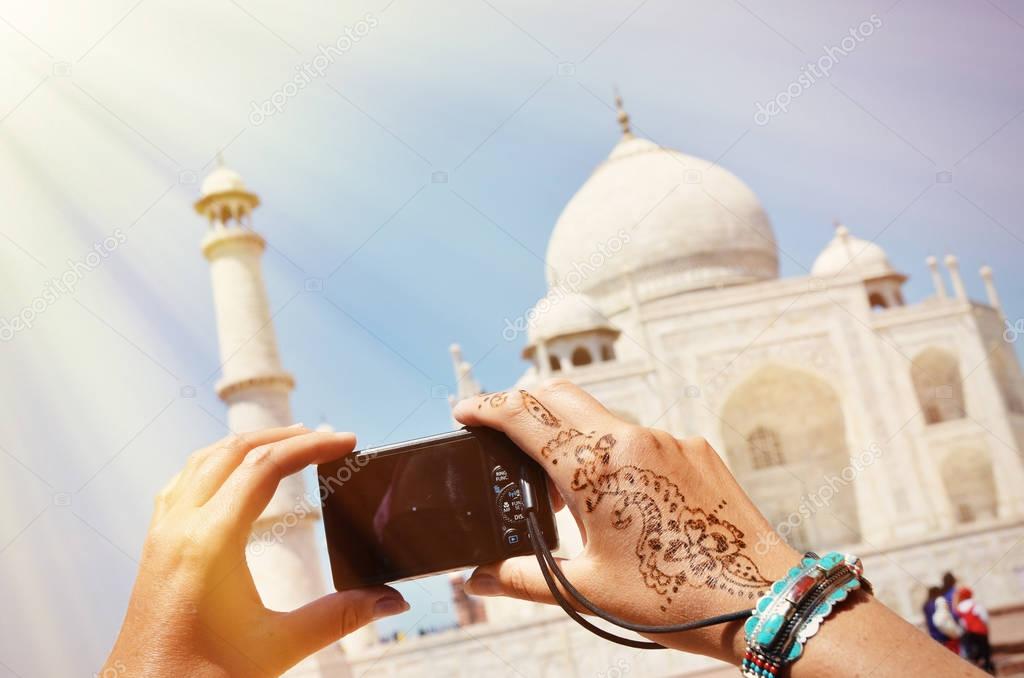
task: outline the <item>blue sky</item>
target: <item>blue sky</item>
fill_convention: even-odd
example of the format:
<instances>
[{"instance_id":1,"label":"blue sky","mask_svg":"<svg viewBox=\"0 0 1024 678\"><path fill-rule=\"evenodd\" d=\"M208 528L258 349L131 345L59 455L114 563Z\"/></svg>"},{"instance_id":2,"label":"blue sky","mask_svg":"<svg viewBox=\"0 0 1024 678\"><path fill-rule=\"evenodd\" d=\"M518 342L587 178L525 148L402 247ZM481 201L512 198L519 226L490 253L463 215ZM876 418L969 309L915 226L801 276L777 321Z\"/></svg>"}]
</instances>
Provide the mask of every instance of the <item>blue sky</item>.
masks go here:
<instances>
[{"instance_id":1,"label":"blue sky","mask_svg":"<svg viewBox=\"0 0 1024 678\"><path fill-rule=\"evenodd\" d=\"M264 263L284 360L299 382L293 405L298 419L355 430L365 444L436 432L450 426L444 391L454 385L447 345L458 340L485 386L500 389L521 374L520 345L500 338L505 318L521 315L545 291L542 255L560 209L618 139L610 92L618 84L638 132L692 155L717 161L752 186L773 220L785 276L805 273L841 218L859 236L877 240L910 278L905 291L912 302L931 293L924 256L956 253L971 296L984 298L977 268L991 264L1010 320L1024 318L1020 162L1024 139L1024 11L1009 1L783 2L764 7L742 2L540 3L485 0L304 3L301 10L265 0L214 3L182 2L17 3L0 0L0 234L0 319L14 316L102 239L120 229L126 241L39 314L33 327L0 344L4 404L0 416L0 608L15 611L0 622L0 676L80 675L97 669L120 623L154 494L192 450L224 434L223 408L211 391L219 361L207 270L198 248L205 226L191 206L218 150L264 200L254 223L272 244ZM755 124L754 113L872 14L881 25L766 125ZM323 72L256 125L252 108L271 98L327 45L345 46ZM444 587L413 588L421 613ZM323 291L306 291L310 279L326 281Z\"/></svg>"}]
</instances>

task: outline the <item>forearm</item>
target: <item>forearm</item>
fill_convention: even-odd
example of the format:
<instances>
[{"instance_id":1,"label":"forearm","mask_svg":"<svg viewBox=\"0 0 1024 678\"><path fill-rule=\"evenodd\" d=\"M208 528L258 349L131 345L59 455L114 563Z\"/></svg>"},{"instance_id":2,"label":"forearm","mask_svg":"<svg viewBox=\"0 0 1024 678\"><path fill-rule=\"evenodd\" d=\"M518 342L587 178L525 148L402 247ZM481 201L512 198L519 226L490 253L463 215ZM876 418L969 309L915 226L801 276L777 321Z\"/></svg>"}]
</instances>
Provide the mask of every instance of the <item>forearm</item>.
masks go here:
<instances>
[{"instance_id":1,"label":"forearm","mask_svg":"<svg viewBox=\"0 0 1024 678\"><path fill-rule=\"evenodd\" d=\"M816 635L809 639L805 646L803 656L789 667L787 675L793 678L816 678L827 675L868 676L875 678L903 678L907 676L986 676L983 672L967 663L896 614L873 597L861 592L852 596L838 607L825 621ZM739 666L746 648L742 625L738 623L723 627L711 654Z\"/></svg>"},{"instance_id":2,"label":"forearm","mask_svg":"<svg viewBox=\"0 0 1024 678\"><path fill-rule=\"evenodd\" d=\"M805 645L803 656L789 667L783 674L792 678L815 678L826 675L863 676L901 678L912 675L941 676L986 676L900 617L872 596L859 591L837 607L821 626L820 630ZM648 636L653 640L684 651L693 651L697 640L701 652L738 666L743 658L746 646L742 623L736 622L685 634Z\"/></svg>"},{"instance_id":3,"label":"forearm","mask_svg":"<svg viewBox=\"0 0 1024 678\"><path fill-rule=\"evenodd\" d=\"M967 663L900 617L873 597L862 593L842 604L822 625L820 631L806 644L804 656L792 665L791 678L807 678L824 675L870 675L882 678L914 675L931 676L985 676L983 672Z\"/></svg>"}]
</instances>

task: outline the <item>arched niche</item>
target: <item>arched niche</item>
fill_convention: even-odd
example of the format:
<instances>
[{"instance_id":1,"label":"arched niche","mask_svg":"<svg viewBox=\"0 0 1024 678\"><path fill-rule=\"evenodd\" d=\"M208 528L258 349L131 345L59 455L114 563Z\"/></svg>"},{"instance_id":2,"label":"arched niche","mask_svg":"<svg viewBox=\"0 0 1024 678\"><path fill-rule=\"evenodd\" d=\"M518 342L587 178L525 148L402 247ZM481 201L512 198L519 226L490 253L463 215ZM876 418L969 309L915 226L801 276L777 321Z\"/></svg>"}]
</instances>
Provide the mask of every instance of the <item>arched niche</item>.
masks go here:
<instances>
[{"instance_id":1,"label":"arched niche","mask_svg":"<svg viewBox=\"0 0 1024 678\"><path fill-rule=\"evenodd\" d=\"M586 347L580 346L571 353L571 362L573 366L583 366L591 364L594 361L590 351Z\"/></svg>"},{"instance_id":2,"label":"arched niche","mask_svg":"<svg viewBox=\"0 0 1024 678\"><path fill-rule=\"evenodd\" d=\"M911 376L918 401L927 424L934 424L965 417L966 412L962 384L957 356L946 349L932 347L924 350L913 359L911 369Z\"/></svg>"},{"instance_id":3,"label":"arched niche","mask_svg":"<svg viewBox=\"0 0 1024 678\"><path fill-rule=\"evenodd\" d=\"M954 515L958 523L967 523L995 518L997 512L995 479L989 454L981 448L958 448L949 454L941 465L941 474L946 492L954 511Z\"/></svg>"},{"instance_id":4,"label":"arched niche","mask_svg":"<svg viewBox=\"0 0 1024 678\"><path fill-rule=\"evenodd\" d=\"M561 370L561 363L559 357L554 355L549 355L549 367L552 372L557 372Z\"/></svg>"},{"instance_id":5,"label":"arched niche","mask_svg":"<svg viewBox=\"0 0 1024 678\"><path fill-rule=\"evenodd\" d=\"M804 370L778 365L768 365L758 369L731 392L721 411L722 437L728 459L739 481L784 537L791 536L791 542L812 545L818 549L860 541L859 513L853 484L856 480L849 458L844 417L838 393L826 381Z\"/></svg>"}]
</instances>

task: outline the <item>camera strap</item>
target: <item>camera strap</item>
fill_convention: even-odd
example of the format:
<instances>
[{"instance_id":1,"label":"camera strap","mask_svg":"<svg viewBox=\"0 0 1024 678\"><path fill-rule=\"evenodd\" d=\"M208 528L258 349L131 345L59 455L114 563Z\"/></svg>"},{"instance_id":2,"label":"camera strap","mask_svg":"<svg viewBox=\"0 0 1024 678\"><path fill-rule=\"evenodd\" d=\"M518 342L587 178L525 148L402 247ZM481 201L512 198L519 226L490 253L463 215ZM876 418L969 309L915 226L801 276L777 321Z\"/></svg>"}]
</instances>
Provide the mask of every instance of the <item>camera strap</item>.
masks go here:
<instances>
[{"instance_id":1,"label":"camera strap","mask_svg":"<svg viewBox=\"0 0 1024 678\"><path fill-rule=\"evenodd\" d=\"M666 649L664 645L654 642L631 639L617 635L595 625L583 617L567 598L566 594L596 616L621 628L638 633L658 634L683 632L736 621L741 621L751 616L753 610L747 609L677 625L654 625L636 624L603 610L585 596L571 584L558 564L546 541L538 520L533 489L524 473L521 483L527 515L528 535L543 576L554 599L569 617L588 630L606 640L637 649ZM558 584L565 590L565 594L559 589Z\"/></svg>"}]
</instances>

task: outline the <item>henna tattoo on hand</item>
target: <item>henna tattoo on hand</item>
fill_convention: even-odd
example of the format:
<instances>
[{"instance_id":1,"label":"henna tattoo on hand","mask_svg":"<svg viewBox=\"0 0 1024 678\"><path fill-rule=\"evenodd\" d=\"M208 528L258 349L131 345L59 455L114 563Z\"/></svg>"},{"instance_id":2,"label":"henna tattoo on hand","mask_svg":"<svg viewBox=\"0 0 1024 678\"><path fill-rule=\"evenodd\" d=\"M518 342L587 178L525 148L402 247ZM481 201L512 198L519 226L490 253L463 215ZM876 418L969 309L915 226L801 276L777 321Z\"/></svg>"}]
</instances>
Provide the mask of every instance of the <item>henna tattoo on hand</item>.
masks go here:
<instances>
[{"instance_id":1,"label":"henna tattoo on hand","mask_svg":"<svg viewBox=\"0 0 1024 678\"><path fill-rule=\"evenodd\" d=\"M562 422L535 397L525 390L520 390L519 392L523 399L524 406L534 419L549 427L560 427Z\"/></svg>"},{"instance_id":2,"label":"henna tattoo on hand","mask_svg":"<svg viewBox=\"0 0 1024 678\"><path fill-rule=\"evenodd\" d=\"M526 410L533 418L546 426L553 427L558 427L562 424L557 417L533 395L524 390L518 390L523 400L523 405ZM508 401L509 392L496 392L483 395L478 404L478 409L482 409L485 404L493 408L500 408Z\"/></svg>"},{"instance_id":3,"label":"henna tattoo on hand","mask_svg":"<svg viewBox=\"0 0 1024 678\"><path fill-rule=\"evenodd\" d=\"M495 392L483 395L478 405L478 409L482 409L485 403L493 408L499 408L506 403L508 396L508 392Z\"/></svg>"},{"instance_id":4,"label":"henna tattoo on hand","mask_svg":"<svg viewBox=\"0 0 1024 678\"><path fill-rule=\"evenodd\" d=\"M612 501L612 525L623 530L639 519L641 532L635 547L640 573L646 586L663 596L662 612L666 610L682 587L717 589L752 601L772 584L759 571L752 559L744 553L747 546L742 531L717 515L727 504L724 499L710 512L689 504L677 485L667 477L635 465L613 466L611 454L618 442L612 433L599 436L594 432L586 434L575 428L568 428L558 432L541 450L541 456L556 466L561 459L570 459L575 465L570 485L574 491L585 492L584 505L587 512L593 512L605 500ZM537 401L546 416L558 421L547 409Z\"/></svg>"},{"instance_id":5,"label":"henna tattoo on hand","mask_svg":"<svg viewBox=\"0 0 1024 678\"><path fill-rule=\"evenodd\" d=\"M557 465L559 460L557 457L551 458L554 451L567 445L585 434L574 428L569 429L561 431L541 449L541 454L543 458L550 458L552 465Z\"/></svg>"}]
</instances>

